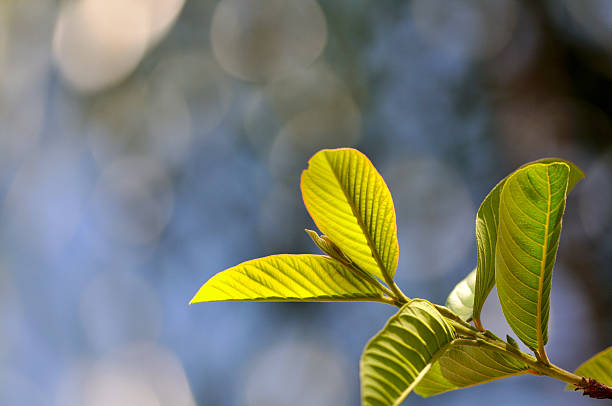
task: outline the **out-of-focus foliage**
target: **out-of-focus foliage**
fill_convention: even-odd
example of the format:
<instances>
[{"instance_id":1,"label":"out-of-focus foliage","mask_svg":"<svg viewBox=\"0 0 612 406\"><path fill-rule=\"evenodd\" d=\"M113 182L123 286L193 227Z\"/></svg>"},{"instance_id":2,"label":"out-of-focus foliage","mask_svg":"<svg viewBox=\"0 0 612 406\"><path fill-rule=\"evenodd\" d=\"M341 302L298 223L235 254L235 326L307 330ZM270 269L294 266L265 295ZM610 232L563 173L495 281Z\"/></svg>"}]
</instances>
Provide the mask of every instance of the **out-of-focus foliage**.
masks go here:
<instances>
[{"instance_id":1,"label":"out-of-focus foliage","mask_svg":"<svg viewBox=\"0 0 612 406\"><path fill-rule=\"evenodd\" d=\"M476 268L461 281L452 290L446 300L446 306L465 321L470 321L473 317L474 299L476 275Z\"/></svg>"}]
</instances>

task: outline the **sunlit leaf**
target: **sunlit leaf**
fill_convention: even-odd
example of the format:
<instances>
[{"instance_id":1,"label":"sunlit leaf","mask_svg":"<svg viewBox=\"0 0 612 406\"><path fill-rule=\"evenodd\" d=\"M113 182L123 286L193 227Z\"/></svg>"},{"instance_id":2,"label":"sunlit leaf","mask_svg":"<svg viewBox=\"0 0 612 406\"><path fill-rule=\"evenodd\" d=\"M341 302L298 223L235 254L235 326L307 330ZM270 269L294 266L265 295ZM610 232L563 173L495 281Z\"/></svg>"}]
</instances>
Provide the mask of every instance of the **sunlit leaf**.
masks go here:
<instances>
[{"instance_id":1,"label":"sunlit leaf","mask_svg":"<svg viewBox=\"0 0 612 406\"><path fill-rule=\"evenodd\" d=\"M486 197L482 203L477 213L476 224L476 231L478 258L477 273L476 277L473 318L477 326L481 326L480 317L481 311L485 301L495 283L495 257L499 217L499 200L501 192L506 181L511 175L509 175L497 184ZM557 158L545 158L522 166L517 171L536 164L566 163L570 169L568 187L568 192L584 177L584 173L574 164L568 161Z\"/></svg>"},{"instance_id":2,"label":"sunlit leaf","mask_svg":"<svg viewBox=\"0 0 612 406\"><path fill-rule=\"evenodd\" d=\"M415 299L403 306L400 311L390 318L387 324L367 345L362 356L360 367L363 406L398 406L428 372L432 366L454 338L455 334L453 329L428 301L420 299Z\"/></svg>"},{"instance_id":3,"label":"sunlit leaf","mask_svg":"<svg viewBox=\"0 0 612 406\"><path fill-rule=\"evenodd\" d=\"M302 173L301 186L305 206L319 229L332 241L355 263L364 270L383 279L392 278L396 270L398 261L398 247L395 212L391 195L383 179L366 156L354 149L321 150L310 159L308 169Z\"/></svg>"},{"instance_id":4,"label":"sunlit leaf","mask_svg":"<svg viewBox=\"0 0 612 406\"><path fill-rule=\"evenodd\" d=\"M472 317L473 311L474 297L476 274L476 268L465 277L465 278L456 285L449 295L446 302L446 306L465 321L469 321Z\"/></svg>"},{"instance_id":5,"label":"sunlit leaf","mask_svg":"<svg viewBox=\"0 0 612 406\"><path fill-rule=\"evenodd\" d=\"M500 196L498 237L496 251L496 269L495 276L498 294L504 315L510 326L517 335L528 347L542 355L548 339L547 330L549 312L551 280L561 231L562 217L564 213L570 170L566 163L551 163L549 164L534 164L517 171L506 181Z\"/></svg>"},{"instance_id":6,"label":"sunlit leaf","mask_svg":"<svg viewBox=\"0 0 612 406\"><path fill-rule=\"evenodd\" d=\"M329 257L317 255L294 255L282 254L251 260L221 272L214 276L200 288L190 303L218 301L316 301L375 300L382 298L382 292L354 275L340 264Z\"/></svg>"},{"instance_id":7,"label":"sunlit leaf","mask_svg":"<svg viewBox=\"0 0 612 406\"><path fill-rule=\"evenodd\" d=\"M574 373L579 376L587 378L592 378L605 385L612 386L612 347L608 347L607 349L595 355L591 358L583 363ZM576 387L570 384L565 389L573 389Z\"/></svg>"},{"instance_id":8,"label":"sunlit leaf","mask_svg":"<svg viewBox=\"0 0 612 406\"><path fill-rule=\"evenodd\" d=\"M424 397L428 397L449 391L485 383L495 380L526 373L528 369L526 365L508 356L486 349L453 343L444 353L415 389L416 393Z\"/></svg>"}]
</instances>

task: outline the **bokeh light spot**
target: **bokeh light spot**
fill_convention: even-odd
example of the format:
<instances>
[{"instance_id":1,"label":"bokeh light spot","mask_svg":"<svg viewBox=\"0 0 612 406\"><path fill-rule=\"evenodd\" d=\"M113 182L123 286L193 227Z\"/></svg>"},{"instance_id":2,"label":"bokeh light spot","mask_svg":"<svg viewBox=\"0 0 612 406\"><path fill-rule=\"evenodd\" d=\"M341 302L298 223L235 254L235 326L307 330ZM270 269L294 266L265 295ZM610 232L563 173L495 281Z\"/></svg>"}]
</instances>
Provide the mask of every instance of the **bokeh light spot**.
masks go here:
<instances>
[{"instance_id":1,"label":"bokeh light spot","mask_svg":"<svg viewBox=\"0 0 612 406\"><path fill-rule=\"evenodd\" d=\"M290 341L278 343L263 353L252 364L247 376L244 389L247 406L301 406L324 405L344 406L348 404L345 364L338 354L306 341Z\"/></svg>"},{"instance_id":2,"label":"bokeh light spot","mask_svg":"<svg viewBox=\"0 0 612 406\"><path fill-rule=\"evenodd\" d=\"M93 280L84 290L81 296L80 311L80 320L91 345L100 352L111 350L135 341L154 340L158 337L161 327L161 314L160 306L156 293L146 281L132 273L115 271L103 273Z\"/></svg>"},{"instance_id":3,"label":"bokeh light spot","mask_svg":"<svg viewBox=\"0 0 612 406\"><path fill-rule=\"evenodd\" d=\"M145 53L150 39L151 31L150 13L144 1L105 0L83 0L65 3L61 10L56 24L53 42L53 48L55 59L64 78L76 89L87 92L96 91L113 85L121 81L135 69Z\"/></svg>"},{"instance_id":4,"label":"bokeh light spot","mask_svg":"<svg viewBox=\"0 0 612 406\"><path fill-rule=\"evenodd\" d=\"M210 36L215 56L225 70L238 78L250 81L266 81L300 67L307 66L321 54L327 39L327 28L324 14L315 0L223 0L218 4L213 17Z\"/></svg>"},{"instance_id":5,"label":"bokeh light spot","mask_svg":"<svg viewBox=\"0 0 612 406\"><path fill-rule=\"evenodd\" d=\"M398 236L400 247L399 270L396 275L402 280L421 280L440 277L451 270L454 265L462 260L474 242L474 219L475 207L463 179L450 168L434 158L418 158L399 163L385 170L383 174L392 193L396 208L398 225Z\"/></svg>"},{"instance_id":6,"label":"bokeh light spot","mask_svg":"<svg viewBox=\"0 0 612 406\"><path fill-rule=\"evenodd\" d=\"M463 0L448 2L441 0L414 0L411 4L411 10L416 29L427 42L436 46L448 53L457 55L460 60L474 61L495 55L510 41L516 25L518 6L515 0L490 1L486 0Z\"/></svg>"},{"instance_id":7,"label":"bokeh light spot","mask_svg":"<svg viewBox=\"0 0 612 406\"><path fill-rule=\"evenodd\" d=\"M172 181L167 172L160 162L148 157L139 157L135 156L121 159L108 165L101 175L93 195L92 206L95 220L98 226L109 239L128 244L141 245L150 244L156 240L169 222L173 207L174 197L172 186Z\"/></svg>"}]
</instances>

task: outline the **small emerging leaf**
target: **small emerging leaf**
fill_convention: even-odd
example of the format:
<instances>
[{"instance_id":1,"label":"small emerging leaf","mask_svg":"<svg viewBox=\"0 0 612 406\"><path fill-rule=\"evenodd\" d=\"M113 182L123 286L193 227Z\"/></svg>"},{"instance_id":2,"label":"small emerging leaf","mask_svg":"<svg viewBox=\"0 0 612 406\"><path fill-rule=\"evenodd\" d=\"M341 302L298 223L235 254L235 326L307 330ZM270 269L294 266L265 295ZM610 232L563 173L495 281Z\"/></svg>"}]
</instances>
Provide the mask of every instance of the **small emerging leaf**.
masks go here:
<instances>
[{"instance_id":1,"label":"small emerging leaf","mask_svg":"<svg viewBox=\"0 0 612 406\"><path fill-rule=\"evenodd\" d=\"M449 295L446 302L446 306L465 321L469 321L472 317L473 311L474 298L476 274L476 269L475 269L467 275L463 280L456 285Z\"/></svg>"},{"instance_id":2,"label":"small emerging leaf","mask_svg":"<svg viewBox=\"0 0 612 406\"><path fill-rule=\"evenodd\" d=\"M214 276L202 286L190 303L218 301L309 301L376 300L382 298L383 294L379 289L360 279L331 258L318 255L296 255L282 254L251 260L221 272Z\"/></svg>"},{"instance_id":3,"label":"small emerging leaf","mask_svg":"<svg viewBox=\"0 0 612 406\"><path fill-rule=\"evenodd\" d=\"M310 159L308 168L302 173L301 188L305 206L319 229L337 245L339 249L363 270L384 280L392 278L397 268L399 251L398 247L395 212L391 195L384 181L367 157L357 150L345 148L341 149L319 151Z\"/></svg>"},{"instance_id":4,"label":"small emerging leaf","mask_svg":"<svg viewBox=\"0 0 612 406\"><path fill-rule=\"evenodd\" d=\"M574 373L582 377L589 378L593 378L598 381L598 382L608 386L612 386L612 347L608 347L607 349L602 351L583 363L579 367ZM575 388L575 386L570 384L565 388L569 390Z\"/></svg>"},{"instance_id":5,"label":"small emerging leaf","mask_svg":"<svg viewBox=\"0 0 612 406\"><path fill-rule=\"evenodd\" d=\"M495 257L497 240L499 217L499 203L500 195L506 181L513 174L511 174L498 183L485 198L480 207L477 213L476 224L476 233L478 257L477 273L475 287L474 307L473 316L476 326L482 329L482 324L480 320L480 316L484 303L490 292L495 284ZM573 163L559 158L546 158L521 166L517 171L536 164L564 163L568 166L570 170L567 190L568 192L584 177L584 173Z\"/></svg>"},{"instance_id":6,"label":"small emerging leaf","mask_svg":"<svg viewBox=\"0 0 612 406\"><path fill-rule=\"evenodd\" d=\"M528 367L524 364L512 358L487 349L453 343L440 358L415 389L416 393L424 397L440 394L448 391L486 383L495 380L527 373Z\"/></svg>"},{"instance_id":7,"label":"small emerging leaf","mask_svg":"<svg viewBox=\"0 0 612 406\"><path fill-rule=\"evenodd\" d=\"M346 265L351 263L351 261L333 242L323 235L319 236L314 230L305 229L306 233L310 236L314 243L325 253L332 258L333 258Z\"/></svg>"},{"instance_id":8,"label":"small emerging leaf","mask_svg":"<svg viewBox=\"0 0 612 406\"><path fill-rule=\"evenodd\" d=\"M507 348L511 351L519 352L520 350L518 344L514 338L509 335L506 335L506 340L508 345Z\"/></svg>"},{"instance_id":9,"label":"small emerging leaf","mask_svg":"<svg viewBox=\"0 0 612 406\"><path fill-rule=\"evenodd\" d=\"M420 299L414 299L403 306L398 313L391 317L386 325L367 345L362 356L360 369L363 406L398 406L427 373L455 337L455 331L428 301Z\"/></svg>"},{"instance_id":10,"label":"small emerging leaf","mask_svg":"<svg viewBox=\"0 0 612 406\"><path fill-rule=\"evenodd\" d=\"M562 217L564 213L570 170L566 163L533 164L515 172L506 182L500 197L498 240L496 250L496 270L495 277L498 289L498 294L504 315L509 325L521 340L541 357L545 356L544 347L548 340L547 329L550 303L551 280L561 231Z\"/></svg>"}]
</instances>

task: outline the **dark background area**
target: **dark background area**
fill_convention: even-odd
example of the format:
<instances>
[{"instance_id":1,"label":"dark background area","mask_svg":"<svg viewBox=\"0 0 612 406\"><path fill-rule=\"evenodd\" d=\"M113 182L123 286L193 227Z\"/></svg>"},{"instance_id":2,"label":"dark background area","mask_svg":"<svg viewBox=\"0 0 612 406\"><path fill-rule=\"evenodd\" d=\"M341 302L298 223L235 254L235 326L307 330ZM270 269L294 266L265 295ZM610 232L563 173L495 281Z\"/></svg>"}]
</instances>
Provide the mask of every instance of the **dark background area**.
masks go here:
<instances>
[{"instance_id":1,"label":"dark background area","mask_svg":"<svg viewBox=\"0 0 612 406\"><path fill-rule=\"evenodd\" d=\"M133 0L30 1L6 0L0 4L0 405L146 405L347 406L359 403L358 360L366 341L382 327L394 308L373 303L221 303L186 305L198 288L215 273L249 259L276 253L318 252L302 229L314 227L301 201L298 177L312 154L322 148L351 146L367 154L389 184L397 212L400 261L396 277L405 294L443 304L450 289L477 264L473 221L480 202L499 180L525 162L552 155L574 161L588 174L569 196L553 283L548 352L552 361L569 370L610 344L612 333L612 148L612 4L604 0L521 1L517 0L426 0L371 2L363 0ZM405 404L537 403L571 405L596 402L564 390L560 382L528 375L426 399L411 395ZM498 335L509 333L493 291L485 307L483 322Z\"/></svg>"}]
</instances>

